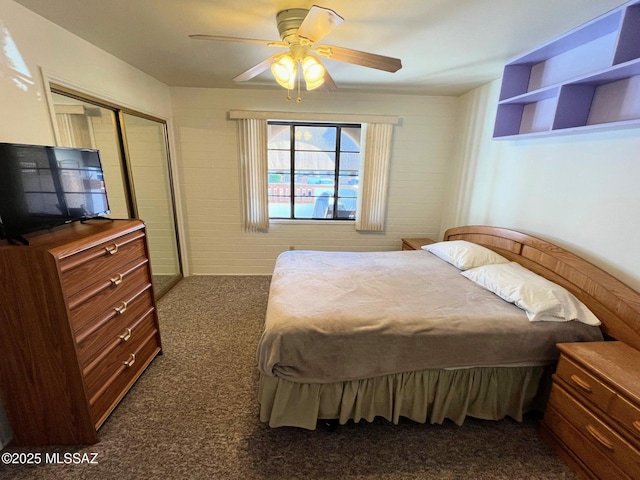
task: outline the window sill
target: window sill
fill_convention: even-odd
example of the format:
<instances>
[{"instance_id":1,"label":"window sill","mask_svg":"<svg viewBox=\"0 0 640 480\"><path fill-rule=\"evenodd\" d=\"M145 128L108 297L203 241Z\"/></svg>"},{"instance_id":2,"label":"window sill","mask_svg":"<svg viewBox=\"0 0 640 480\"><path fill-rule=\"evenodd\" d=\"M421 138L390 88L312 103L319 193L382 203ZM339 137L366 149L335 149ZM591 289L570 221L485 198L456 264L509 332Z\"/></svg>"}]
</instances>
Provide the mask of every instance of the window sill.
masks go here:
<instances>
[{"instance_id":1,"label":"window sill","mask_svg":"<svg viewBox=\"0 0 640 480\"><path fill-rule=\"evenodd\" d=\"M353 226L356 220L350 220L318 219L269 219L270 224L283 224L306 225L314 225L327 224L338 225Z\"/></svg>"}]
</instances>

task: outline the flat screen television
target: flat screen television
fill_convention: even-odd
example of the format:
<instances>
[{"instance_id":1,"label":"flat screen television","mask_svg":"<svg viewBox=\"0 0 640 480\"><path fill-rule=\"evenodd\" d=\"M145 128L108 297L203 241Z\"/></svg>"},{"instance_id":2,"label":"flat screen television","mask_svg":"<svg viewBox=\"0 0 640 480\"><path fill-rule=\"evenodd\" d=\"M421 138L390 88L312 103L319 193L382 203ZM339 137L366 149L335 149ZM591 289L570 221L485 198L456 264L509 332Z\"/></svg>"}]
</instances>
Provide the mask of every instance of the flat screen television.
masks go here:
<instances>
[{"instance_id":1,"label":"flat screen television","mask_svg":"<svg viewBox=\"0 0 640 480\"><path fill-rule=\"evenodd\" d=\"M48 146L0 143L0 238L27 243L23 235L30 232L47 229L64 224L103 216L109 213L109 208L99 150Z\"/></svg>"}]
</instances>

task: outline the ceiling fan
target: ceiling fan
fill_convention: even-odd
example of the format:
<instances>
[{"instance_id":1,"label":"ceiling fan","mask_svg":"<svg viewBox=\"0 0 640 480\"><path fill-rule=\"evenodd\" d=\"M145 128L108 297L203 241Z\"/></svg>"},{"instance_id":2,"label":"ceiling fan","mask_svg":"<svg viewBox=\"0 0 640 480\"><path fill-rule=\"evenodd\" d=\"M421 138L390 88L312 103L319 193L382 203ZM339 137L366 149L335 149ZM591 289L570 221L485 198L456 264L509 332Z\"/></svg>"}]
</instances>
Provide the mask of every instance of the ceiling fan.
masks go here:
<instances>
[{"instance_id":1,"label":"ceiling fan","mask_svg":"<svg viewBox=\"0 0 640 480\"><path fill-rule=\"evenodd\" d=\"M307 90L319 89L326 91L335 90L336 85L319 58L320 57L390 72L395 72L403 67L400 59L329 45L317 45L320 41L344 21L342 17L330 9L314 5L309 9L298 8L283 10L277 13L276 19L281 41L276 41L202 34L188 35L193 39L237 42L259 44L285 49L289 51L273 55L235 77L234 81L243 82L251 79L270 68L277 82L288 90L298 89L297 101L301 101L300 94L300 84L303 79Z\"/></svg>"}]
</instances>

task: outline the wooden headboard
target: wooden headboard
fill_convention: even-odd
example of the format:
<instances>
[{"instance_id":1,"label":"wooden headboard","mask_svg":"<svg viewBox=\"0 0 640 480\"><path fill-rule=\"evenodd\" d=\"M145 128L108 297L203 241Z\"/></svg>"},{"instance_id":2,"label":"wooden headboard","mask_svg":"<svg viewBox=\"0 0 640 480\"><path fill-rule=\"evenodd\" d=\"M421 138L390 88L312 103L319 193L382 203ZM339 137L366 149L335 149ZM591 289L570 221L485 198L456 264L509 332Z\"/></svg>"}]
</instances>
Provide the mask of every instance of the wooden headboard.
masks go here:
<instances>
[{"instance_id":1,"label":"wooden headboard","mask_svg":"<svg viewBox=\"0 0 640 480\"><path fill-rule=\"evenodd\" d=\"M628 344L640 350L640 294L616 278L582 258L547 241L513 230L488 226L464 226L448 229L444 235L444 240L465 240L488 247L512 261L516 261L525 267L566 288L584 303L602 322L602 330L605 335Z\"/></svg>"}]
</instances>

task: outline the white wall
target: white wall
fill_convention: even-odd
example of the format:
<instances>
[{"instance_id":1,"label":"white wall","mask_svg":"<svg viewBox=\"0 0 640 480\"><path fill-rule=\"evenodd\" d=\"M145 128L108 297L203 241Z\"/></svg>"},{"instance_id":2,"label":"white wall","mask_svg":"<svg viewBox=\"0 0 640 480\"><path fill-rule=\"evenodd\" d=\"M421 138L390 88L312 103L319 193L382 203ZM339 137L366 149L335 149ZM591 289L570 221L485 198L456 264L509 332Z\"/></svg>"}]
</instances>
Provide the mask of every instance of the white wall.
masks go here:
<instances>
[{"instance_id":1,"label":"white wall","mask_svg":"<svg viewBox=\"0 0 640 480\"><path fill-rule=\"evenodd\" d=\"M171 88L175 134L181 160L180 173L186 228L186 240L190 258L189 271L194 274L271 274L277 255L291 246L297 249L353 250L387 250L400 249L402 236L419 236L438 237L442 219L441 212L448 185L457 101L454 97L444 97L362 94L340 91L330 94L304 92L302 103L287 103L284 90L240 90ZM227 114L231 109L396 115L401 117L401 124L394 126L386 230L382 233L360 233L355 231L353 222L313 223L271 223L268 233L246 233L241 226L241 205L235 121L227 120Z\"/></svg>"},{"instance_id":2,"label":"white wall","mask_svg":"<svg viewBox=\"0 0 640 480\"><path fill-rule=\"evenodd\" d=\"M453 191L443 227L467 224L487 224L520 230L554 242L584 257L622 280L636 290L640 290L640 254L636 251L640 241L640 128L633 128L525 139L495 141L491 139L500 83L496 81L460 97L457 147L452 182Z\"/></svg>"},{"instance_id":3,"label":"white wall","mask_svg":"<svg viewBox=\"0 0 640 480\"><path fill-rule=\"evenodd\" d=\"M96 96L163 118L169 118L171 107L168 87L136 69L38 16L10 0L0 0L0 84L0 142L54 144L54 137L47 104L47 90L40 73L41 68L59 81ZM11 436L4 414L0 406L0 449Z\"/></svg>"},{"instance_id":4,"label":"white wall","mask_svg":"<svg viewBox=\"0 0 640 480\"><path fill-rule=\"evenodd\" d=\"M46 102L47 91L43 87L40 68L58 80L108 100L117 101L120 105L133 107L143 112L166 118L170 116L170 98L167 86L85 41L57 26L10 0L0 0L0 30L5 47L0 53L8 52L7 42L13 42L17 48L8 55L4 55L0 64L0 103L3 113L0 117L0 141L53 144L54 139ZM25 78L26 89L16 85L19 78Z\"/></svg>"}]
</instances>

